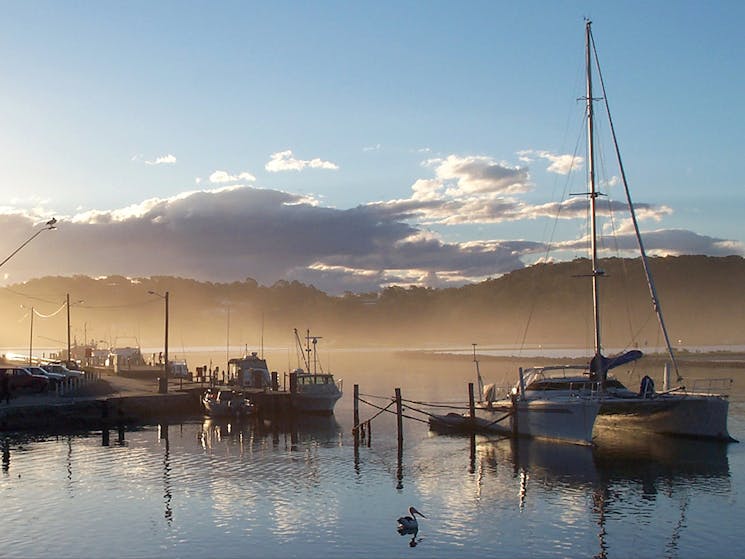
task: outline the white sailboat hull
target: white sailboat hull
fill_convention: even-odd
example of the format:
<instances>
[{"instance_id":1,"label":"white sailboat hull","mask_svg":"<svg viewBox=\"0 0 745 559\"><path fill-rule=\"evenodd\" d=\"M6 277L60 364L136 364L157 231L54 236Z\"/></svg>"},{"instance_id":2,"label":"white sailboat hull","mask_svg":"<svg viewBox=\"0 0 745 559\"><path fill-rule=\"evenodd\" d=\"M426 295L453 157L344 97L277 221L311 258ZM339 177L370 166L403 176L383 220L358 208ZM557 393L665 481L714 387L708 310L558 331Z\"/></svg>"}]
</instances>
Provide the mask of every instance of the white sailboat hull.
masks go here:
<instances>
[{"instance_id":1,"label":"white sailboat hull","mask_svg":"<svg viewBox=\"0 0 745 559\"><path fill-rule=\"evenodd\" d=\"M603 400L595 425L598 433L608 430L621 431L634 431L644 433L694 438L704 438L720 440L731 440L727 426L729 400L724 396L694 395L660 395L650 399L637 398L633 399L611 398Z\"/></svg>"},{"instance_id":2,"label":"white sailboat hull","mask_svg":"<svg viewBox=\"0 0 745 559\"><path fill-rule=\"evenodd\" d=\"M512 402L506 402L502 405L496 402L491 406L481 406L476 408L476 415L480 425L490 431L539 439L583 445L591 445L594 425L600 408L599 400L574 398L563 400L535 399L517 400L513 408ZM509 411L514 411L510 416L504 417Z\"/></svg>"}]
</instances>

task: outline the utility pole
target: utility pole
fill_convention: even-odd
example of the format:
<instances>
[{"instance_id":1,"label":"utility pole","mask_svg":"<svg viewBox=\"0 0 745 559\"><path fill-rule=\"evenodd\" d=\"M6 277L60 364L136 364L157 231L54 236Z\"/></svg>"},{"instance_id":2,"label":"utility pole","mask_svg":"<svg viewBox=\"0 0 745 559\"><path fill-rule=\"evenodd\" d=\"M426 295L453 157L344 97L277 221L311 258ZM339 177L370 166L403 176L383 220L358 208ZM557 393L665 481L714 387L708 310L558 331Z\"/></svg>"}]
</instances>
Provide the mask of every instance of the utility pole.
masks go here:
<instances>
[{"instance_id":1,"label":"utility pole","mask_svg":"<svg viewBox=\"0 0 745 559\"><path fill-rule=\"evenodd\" d=\"M71 330L70 323L70 296L68 292L66 295L67 319L67 358L68 362L72 360L71 352L71 348L70 331Z\"/></svg>"}]
</instances>

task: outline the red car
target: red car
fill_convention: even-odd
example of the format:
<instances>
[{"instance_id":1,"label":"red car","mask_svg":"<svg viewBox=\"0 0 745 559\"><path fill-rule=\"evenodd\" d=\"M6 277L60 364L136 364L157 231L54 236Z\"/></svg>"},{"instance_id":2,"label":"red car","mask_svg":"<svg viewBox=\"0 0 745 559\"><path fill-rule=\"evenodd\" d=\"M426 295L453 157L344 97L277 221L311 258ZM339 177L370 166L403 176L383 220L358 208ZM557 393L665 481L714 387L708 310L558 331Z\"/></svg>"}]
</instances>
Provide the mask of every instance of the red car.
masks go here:
<instances>
[{"instance_id":1,"label":"red car","mask_svg":"<svg viewBox=\"0 0 745 559\"><path fill-rule=\"evenodd\" d=\"M41 375L36 375L23 368L0 368L0 374L6 374L9 378L9 387L12 392L22 391L43 392L47 390L49 385L49 379Z\"/></svg>"}]
</instances>

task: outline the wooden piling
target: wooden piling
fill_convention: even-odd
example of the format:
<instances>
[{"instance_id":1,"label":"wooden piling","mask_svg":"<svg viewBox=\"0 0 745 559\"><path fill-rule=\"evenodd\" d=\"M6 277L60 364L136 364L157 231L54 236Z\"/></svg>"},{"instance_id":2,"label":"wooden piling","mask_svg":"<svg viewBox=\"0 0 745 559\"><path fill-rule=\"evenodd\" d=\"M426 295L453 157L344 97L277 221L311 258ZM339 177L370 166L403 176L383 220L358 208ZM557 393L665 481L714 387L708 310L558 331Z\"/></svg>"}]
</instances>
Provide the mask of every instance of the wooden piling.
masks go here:
<instances>
[{"instance_id":1,"label":"wooden piling","mask_svg":"<svg viewBox=\"0 0 745 559\"><path fill-rule=\"evenodd\" d=\"M396 407L397 421L398 439L398 443L400 447L403 445L403 422L402 409L401 388L395 388Z\"/></svg>"},{"instance_id":2,"label":"wooden piling","mask_svg":"<svg viewBox=\"0 0 745 559\"><path fill-rule=\"evenodd\" d=\"M359 384L354 384L353 414L354 436L354 440L355 446L359 444Z\"/></svg>"},{"instance_id":3,"label":"wooden piling","mask_svg":"<svg viewBox=\"0 0 745 559\"><path fill-rule=\"evenodd\" d=\"M474 386L473 382L469 382L468 385L469 407L469 414L470 420L472 425L475 424L475 405L474 390Z\"/></svg>"},{"instance_id":4,"label":"wooden piling","mask_svg":"<svg viewBox=\"0 0 745 559\"><path fill-rule=\"evenodd\" d=\"M402 403L401 392L400 388L395 388L396 407L398 436L397 455L397 489L400 490L403 488L403 426Z\"/></svg>"}]
</instances>

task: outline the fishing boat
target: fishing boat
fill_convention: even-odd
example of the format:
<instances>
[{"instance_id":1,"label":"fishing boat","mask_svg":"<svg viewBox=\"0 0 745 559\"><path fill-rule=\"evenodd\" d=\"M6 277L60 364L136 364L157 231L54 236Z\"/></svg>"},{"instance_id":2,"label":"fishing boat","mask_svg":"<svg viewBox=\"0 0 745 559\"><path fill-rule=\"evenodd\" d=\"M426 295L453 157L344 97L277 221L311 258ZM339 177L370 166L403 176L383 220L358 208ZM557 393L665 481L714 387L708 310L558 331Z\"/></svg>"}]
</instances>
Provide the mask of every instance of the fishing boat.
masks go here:
<instances>
[{"instance_id":1,"label":"fishing boat","mask_svg":"<svg viewBox=\"0 0 745 559\"><path fill-rule=\"evenodd\" d=\"M342 397L342 380L335 380L333 374L319 370L320 365L317 354L317 344L320 336L311 336L308 330L306 334L306 343L304 348L296 328L294 331L299 353L302 357L305 368L296 368L290 375L290 389L292 406L296 411L304 413L333 414L336 402Z\"/></svg>"},{"instance_id":2,"label":"fishing boat","mask_svg":"<svg viewBox=\"0 0 745 559\"><path fill-rule=\"evenodd\" d=\"M592 280L594 339L594 355L586 366L554 366L521 370L518 384L513 389L512 399L516 402L518 425L521 419L530 425L531 419L541 415L532 413L530 402L557 403L575 398L579 401L589 400L599 403L599 413L592 429L596 433L609 430L731 441L727 426L730 379L713 379L696 383L689 389L684 386L671 386L669 367L666 371L662 391L658 393L650 376L643 377L638 391L632 390L608 373L611 369L643 358L642 352L635 349L609 357L604 355L601 340L599 281L605 274L599 266L596 213L596 201L601 194L596 187L594 131L594 101L603 101L628 208L635 233L648 287L665 344L678 381L682 381L664 320L660 303L653 280L622 163L593 39L590 20L585 23L587 151L588 192L591 238L591 268L585 275ZM508 410L508 402L494 399L494 386L484 387L477 367L481 399L477 406L477 414L491 418ZM600 76L601 98L594 98L592 85L593 61ZM555 413L556 424L564 424L564 418L573 415ZM494 428L505 429L497 420ZM521 404L526 410L521 414ZM568 424L563 429L571 430Z\"/></svg>"},{"instance_id":3,"label":"fishing boat","mask_svg":"<svg viewBox=\"0 0 745 559\"><path fill-rule=\"evenodd\" d=\"M212 417L239 417L253 414L255 410L254 404L246 398L242 392L230 389L221 389L215 390L211 388L206 391L202 397L202 403L207 414Z\"/></svg>"}]
</instances>

